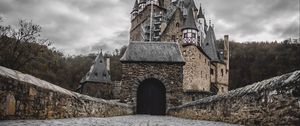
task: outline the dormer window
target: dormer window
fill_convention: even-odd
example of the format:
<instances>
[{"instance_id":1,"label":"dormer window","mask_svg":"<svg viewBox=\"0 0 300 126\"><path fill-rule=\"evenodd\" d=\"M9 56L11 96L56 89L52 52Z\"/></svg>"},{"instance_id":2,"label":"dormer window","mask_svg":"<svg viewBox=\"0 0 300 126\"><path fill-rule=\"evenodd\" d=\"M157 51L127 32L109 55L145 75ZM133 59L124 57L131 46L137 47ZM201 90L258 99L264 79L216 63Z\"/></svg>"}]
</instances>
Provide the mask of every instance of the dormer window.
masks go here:
<instances>
[{"instance_id":1,"label":"dormer window","mask_svg":"<svg viewBox=\"0 0 300 126\"><path fill-rule=\"evenodd\" d=\"M223 77L224 73L223 69L221 69L221 70L221 74Z\"/></svg>"},{"instance_id":2,"label":"dormer window","mask_svg":"<svg viewBox=\"0 0 300 126\"><path fill-rule=\"evenodd\" d=\"M102 60L98 61L101 63L102 63Z\"/></svg>"}]
</instances>

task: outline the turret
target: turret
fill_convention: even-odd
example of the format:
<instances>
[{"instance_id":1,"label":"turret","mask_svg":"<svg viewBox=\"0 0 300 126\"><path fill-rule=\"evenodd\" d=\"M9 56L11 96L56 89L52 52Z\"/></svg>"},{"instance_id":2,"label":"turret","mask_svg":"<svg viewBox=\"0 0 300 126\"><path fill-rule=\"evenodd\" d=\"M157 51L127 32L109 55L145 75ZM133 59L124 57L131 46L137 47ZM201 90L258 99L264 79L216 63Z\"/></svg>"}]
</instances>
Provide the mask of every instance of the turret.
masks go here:
<instances>
[{"instance_id":1,"label":"turret","mask_svg":"<svg viewBox=\"0 0 300 126\"><path fill-rule=\"evenodd\" d=\"M201 47L201 42L202 44L206 36L205 23L206 25L205 21L206 23L205 17L202 10L201 3L199 9L197 16L197 26L199 31L198 35L199 34L198 42Z\"/></svg>"},{"instance_id":2,"label":"turret","mask_svg":"<svg viewBox=\"0 0 300 126\"><path fill-rule=\"evenodd\" d=\"M83 94L92 96L93 97L108 99L111 99L112 97L112 93L113 87L111 79L109 73L109 68L108 70L109 64L109 60L104 58L102 51L101 52L98 56L97 54L97 56L93 63L93 64L90 69L80 82L80 85L77 91Z\"/></svg>"},{"instance_id":3,"label":"turret","mask_svg":"<svg viewBox=\"0 0 300 126\"><path fill-rule=\"evenodd\" d=\"M193 44L197 46L198 46L198 42L197 38L198 34L198 30L196 26L194 16L193 11L191 7L188 8L188 13L183 26L182 28L183 38L183 42L184 46L186 44Z\"/></svg>"},{"instance_id":4,"label":"turret","mask_svg":"<svg viewBox=\"0 0 300 126\"><path fill-rule=\"evenodd\" d=\"M132 11L131 14L131 19L134 19L138 14L139 7L138 2L138 0L136 0Z\"/></svg>"},{"instance_id":5,"label":"turret","mask_svg":"<svg viewBox=\"0 0 300 126\"><path fill-rule=\"evenodd\" d=\"M204 23L205 25L204 21L205 23L205 17L203 13L201 5L200 4L200 8L197 15L197 18L198 24L199 22L204 30Z\"/></svg>"}]
</instances>

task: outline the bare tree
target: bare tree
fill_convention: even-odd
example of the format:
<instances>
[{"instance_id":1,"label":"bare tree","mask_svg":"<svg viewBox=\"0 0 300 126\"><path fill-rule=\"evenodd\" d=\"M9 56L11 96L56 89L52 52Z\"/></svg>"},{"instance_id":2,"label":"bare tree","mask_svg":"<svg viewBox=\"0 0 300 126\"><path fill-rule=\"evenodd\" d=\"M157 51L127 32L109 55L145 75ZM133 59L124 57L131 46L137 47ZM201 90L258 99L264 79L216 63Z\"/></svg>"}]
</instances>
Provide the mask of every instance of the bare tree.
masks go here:
<instances>
[{"instance_id":1,"label":"bare tree","mask_svg":"<svg viewBox=\"0 0 300 126\"><path fill-rule=\"evenodd\" d=\"M50 47L50 42L47 40L41 38L40 35L41 30L41 26L34 24L30 21L20 20L18 26L18 28L12 28L10 25L6 26L1 26L0 32L1 38L0 47L2 47L0 60L1 64L11 68L14 69L18 70L25 66L28 63L34 60L37 60L45 48L46 49L49 45Z\"/></svg>"}]
</instances>

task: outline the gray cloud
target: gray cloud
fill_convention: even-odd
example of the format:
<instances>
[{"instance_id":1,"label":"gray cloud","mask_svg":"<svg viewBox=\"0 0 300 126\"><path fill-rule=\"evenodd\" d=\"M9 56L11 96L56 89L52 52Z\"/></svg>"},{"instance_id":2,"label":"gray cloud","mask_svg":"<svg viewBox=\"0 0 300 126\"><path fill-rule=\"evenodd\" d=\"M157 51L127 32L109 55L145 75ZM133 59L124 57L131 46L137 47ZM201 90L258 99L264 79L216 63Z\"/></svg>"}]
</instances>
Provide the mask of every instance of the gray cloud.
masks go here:
<instances>
[{"instance_id":1,"label":"gray cloud","mask_svg":"<svg viewBox=\"0 0 300 126\"><path fill-rule=\"evenodd\" d=\"M281 36L282 32L283 32L291 28L294 29L299 29L299 0L225 0L201 0L200 2L204 3L207 14L208 17L212 18L215 25L217 37L221 37L223 34L229 34L234 39L238 41L249 41L258 40L256 41L265 40L279 40L286 39L282 37L300 37L293 34L286 34L285 36ZM285 24L283 29L275 34L271 33L277 28L275 26L279 23ZM291 26L293 27L286 27Z\"/></svg>"},{"instance_id":2,"label":"gray cloud","mask_svg":"<svg viewBox=\"0 0 300 126\"><path fill-rule=\"evenodd\" d=\"M130 25L130 12L134 4L135 0L0 0L0 15L4 15L4 24L16 25L19 19L33 20L34 23L41 25L43 29L42 36L53 41L55 47L66 53L73 54L86 54L92 52L99 51L99 49L105 49L105 51L111 51L124 45L128 44L128 37ZM195 0L199 7L200 1L205 9L207 20L212 19L215 26L215 30L217 38L221 38L225 34L229 34L231 39L238 41L269 40L281 40L290 37L299 37L299 0Z\"/></svg>"},{"instance_id":3,"label":"gray cloud","mask_svg":"<svg viewBox=\"0 0 300 126\"><path fill-rule=\"evenodd\" d=\"M115 35L114 37L110 37L104 38L100 40L96 43L83 47L78 48L73 50L75 52L79 52L81 54L86 54L88 52L100 52L98 51L103 50L105 52L111 52L115 50L113 49L118 49L122 47L123 46L128 44L129 36L129 34L127 30L123 31L118 31L114 33Z\"/></svg>"}]
</instances>

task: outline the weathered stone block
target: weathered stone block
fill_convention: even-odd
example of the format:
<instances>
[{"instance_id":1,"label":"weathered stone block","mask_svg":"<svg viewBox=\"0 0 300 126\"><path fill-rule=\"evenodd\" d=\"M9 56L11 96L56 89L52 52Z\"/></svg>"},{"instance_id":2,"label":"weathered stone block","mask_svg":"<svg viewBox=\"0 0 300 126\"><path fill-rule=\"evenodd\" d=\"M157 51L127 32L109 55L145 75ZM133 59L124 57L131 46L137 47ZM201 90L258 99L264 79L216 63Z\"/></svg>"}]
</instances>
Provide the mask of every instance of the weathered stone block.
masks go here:
<instances>
[{"instance_id":1,"label":"weathered stone block","mask_svg":"<svg viewBox=\"0 0 300 126\"><path fill-rule=\"evenodd\" d=\"M300 110L299 103L300 97L296 94L299 90L300 80L300 71L296 71L296 72L276 77L241 88L231 91L227 94L219 96L213 96L205 98L180 106L169 109L168 114L174 116L194 119L207 120L220 121L233 123L247 125L300 125Z\"/></svg>"},{"instance_id":2,"label":"weathered stone block","mask_svg":"<svg viewBox=\"0 0 300 126\"><path fill-rule=\"evenodd\" d=\"M28 75L23 74L19 72L8 69L0 66L0 120L7 119L42 119L59 118L82 117L92 116L101 117L110 116L125 115L132 114L132 108L129 106L121 103L109 101L88 96L80 94L70 91Z\"/></svg>"},{"instance_id":3,"label":"weathered stone block","mask_svg":"<svg viewBox=\"0 0 300 126\"><path fill-rule=\"evenodd\" d=\"M16 101L14 96L10 93L9 93L6 98L6 103L5 101L6 109L6 115L10 115L8 116L12 115L15 115L16 107L15 109L16 105Z\"/></svg>"}]
</instances>

